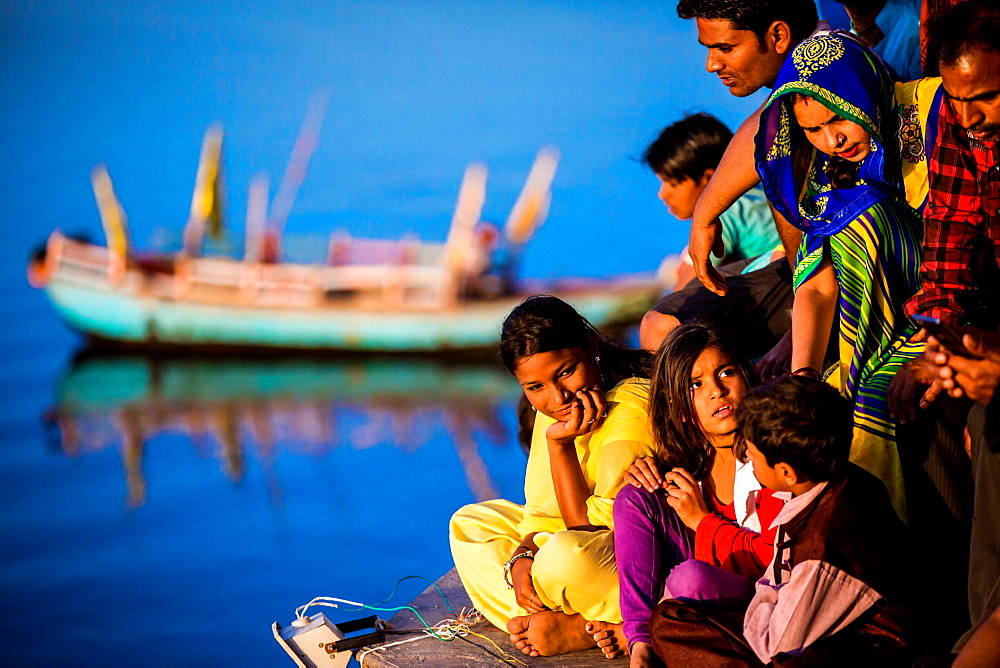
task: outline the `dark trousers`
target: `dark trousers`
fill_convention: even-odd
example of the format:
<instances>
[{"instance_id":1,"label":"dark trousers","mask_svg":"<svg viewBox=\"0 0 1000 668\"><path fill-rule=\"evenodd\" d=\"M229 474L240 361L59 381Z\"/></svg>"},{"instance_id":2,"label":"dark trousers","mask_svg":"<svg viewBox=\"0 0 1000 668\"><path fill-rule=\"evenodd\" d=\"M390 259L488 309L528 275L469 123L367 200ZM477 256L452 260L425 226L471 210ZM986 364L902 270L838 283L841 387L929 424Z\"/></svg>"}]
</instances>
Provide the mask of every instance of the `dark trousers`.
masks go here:
<instances>
[{"instance_id":1,"label":"dark trousers","mask_svg":"<svg viewBox=\"0 0 1000 668\"><path fill-rule=\"evenodd\" d=\"M764 665L788 668L853 668L911 666L913 657L907 649L891 643L860 620L832 635L818 641L794 656L783 653L773 657L770 663L764 664L758 659L743 635L744 608L699 601L684 601L673 599L663 602L654 610L650 622L653 649L667 666L708 666L723 668L757 668Z\"/></svg>"}]
</instances>

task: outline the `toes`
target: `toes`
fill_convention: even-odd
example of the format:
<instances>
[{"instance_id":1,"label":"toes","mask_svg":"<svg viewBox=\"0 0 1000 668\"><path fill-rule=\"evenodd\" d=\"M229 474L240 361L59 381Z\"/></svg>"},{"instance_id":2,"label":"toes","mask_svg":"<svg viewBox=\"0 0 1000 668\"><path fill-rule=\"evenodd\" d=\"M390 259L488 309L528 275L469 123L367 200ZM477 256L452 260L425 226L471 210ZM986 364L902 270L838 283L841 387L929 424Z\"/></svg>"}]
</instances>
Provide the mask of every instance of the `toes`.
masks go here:
<instances>
[{"instance_id":1,"label":"toes","mask_svg":"<svg viewBox=\"0 0 1000 668\"><path fill-rule=\"evenodd\" d=\"M506 625L506 630L513 636L522 634L526 631L528 626L524 617L518 616L519 617L514 617L509 620Z\"/></svg>"}]
</instances>

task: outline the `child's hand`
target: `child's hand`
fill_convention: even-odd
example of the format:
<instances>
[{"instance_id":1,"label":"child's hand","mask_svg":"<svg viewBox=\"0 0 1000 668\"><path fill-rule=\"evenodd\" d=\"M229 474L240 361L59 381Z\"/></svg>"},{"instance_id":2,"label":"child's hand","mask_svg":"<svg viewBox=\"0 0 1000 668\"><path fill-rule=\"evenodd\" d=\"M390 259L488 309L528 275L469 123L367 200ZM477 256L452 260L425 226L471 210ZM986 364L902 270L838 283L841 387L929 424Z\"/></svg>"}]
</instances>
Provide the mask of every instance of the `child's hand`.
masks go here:
<instances>
[{"instance_id":1,"label":"child's hand","mask_svg":"<svg viewBox=\"0 0 1000 668\"><path fill-rule=\"evenodd\" d=\"M625 473L624 478L625 482L637 488L645 488L648 492L652 493L664 487L663 477L660 473L655 458L651 457L645 457L636 460Z\"/></svg>"},{"instance_id":2,"label":"child's hand","mask_svg":"<svg viewBox=\"0 0 1000 668\"><path fill-rule=\"evenodd\" d=\"M664 475L665 487L668 495L667 504L674 509L681 521L692 530L696 530L701 521L709 512L700 487L691 474L681 467L676 467Z\"/></svg>"},{"instance_id":3,"label":"child's hand","mask_svg":"<svg viewBox=\"0 0 1000 668\"><path fill-rule=\"evenodd\" d=\"M576 438L596 430L603 424L606 407L603 391L598 388L590 388L576 392L576 401L572 407L569 419L564 422L557 421L548 428L546 432L547 439L550 444L567 445L575 442Z\"/></svg>"}]
</instances>

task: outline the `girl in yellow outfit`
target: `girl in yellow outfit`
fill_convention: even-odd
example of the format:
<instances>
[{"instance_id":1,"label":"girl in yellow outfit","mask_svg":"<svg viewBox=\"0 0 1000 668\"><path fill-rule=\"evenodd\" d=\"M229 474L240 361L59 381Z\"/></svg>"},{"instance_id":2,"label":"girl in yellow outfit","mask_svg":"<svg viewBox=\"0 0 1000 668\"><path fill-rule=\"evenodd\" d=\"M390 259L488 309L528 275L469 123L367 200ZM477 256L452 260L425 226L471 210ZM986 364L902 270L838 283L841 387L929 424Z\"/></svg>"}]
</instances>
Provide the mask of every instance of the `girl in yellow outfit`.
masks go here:
<instances>
[{"instance_id":1,"label":"girl in yellow outfit","mask_svg":"<svg viewBox=\"0 0 1000 668\"><path fill-rule=\"evenodd\" d=\"M614 561L612 515L613 500L632 461L655 452L647 415L649 354L619 348L605 339L569 305L552 296L535 296L522 303L505 319L501 336L501 357L508 370L516 377L533 408L537 411L525 480L525 506L501 499L465 506L453 516L450 527L451 548L458 572L476 608L495 625L508 628L514 643L529 656L557 654L596 646L586 627L588 620L620 623L618 580Z\"/></svg>"}]
</instances>

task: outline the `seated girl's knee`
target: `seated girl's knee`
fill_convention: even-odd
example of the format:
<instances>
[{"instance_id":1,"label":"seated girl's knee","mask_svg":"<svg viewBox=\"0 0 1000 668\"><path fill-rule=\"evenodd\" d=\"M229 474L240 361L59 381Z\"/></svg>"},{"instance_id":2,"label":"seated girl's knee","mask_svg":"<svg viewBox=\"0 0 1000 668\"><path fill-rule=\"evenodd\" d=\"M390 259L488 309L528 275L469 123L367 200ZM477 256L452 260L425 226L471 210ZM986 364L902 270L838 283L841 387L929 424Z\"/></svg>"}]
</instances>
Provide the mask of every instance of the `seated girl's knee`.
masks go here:
<instances>
[{"instance_id":1,"label":"seated girl's knee","mask_svg":"<svg viewBox=\"0 0 1000 668\"><path fill-rule=\"evenodd\" d=\"M660 500L656 492L650 492L642 487L634 487L627 483L618 492L614 501L613 510L613 516L617 527L620 520L627 521L629 513L640 513L645 516L652 517L662 513Z\"/></svg>"},{"instance_id":2,"label":"seated girl's knee","mask_svg":"<svg viewBox=\"0 0 1000 668\"><path fill-rule=\"evenodd\" d=\"M675 578L696 581L704 579L707 575L718 568L704 561L692 558L681 562L674 567L669 573L668 578Z\"/></svg>"},{"instance_id":3,"label":"seated girl's knee","mask_svg":"<svg viewBox=\"0 0 1000 668\"><path fill-rule=\"evenodd\" d=\"M754 590L754 578L732 573L712 564L696 559L689 559L676 565L667 576L665 584L665 595L670 598L676 598L696 600L716 600L720 601L737 600L752 597Z\"/></svg>"},{"instance_id":4,"label":"seated girl's knee","mask_svg":"<svg viewBox=\"0 0 1000 668\"><path fill-rule=\"evenodd\" d=\"M452 516L449 523L449 533L451 537L463 536L468 532L468 528L478 526L482 524L483 509L481 504L476 503L472 504L468 504L458 509Z\"/></svg>"},{"instance_id":5,"label":"seated girl's knee","mask_svg":"<svg viewBox=\"0 0 1000 668\"><path fill-rule=\"evenodd\" d=\"M532 569L532 576L535 580L544 581L553 578L560 580L565 579L568 570L581 559L582 548L579 538L574 534L577 532L561 531L549 535L536 553Z\"/></svg>"}]
</instances>

